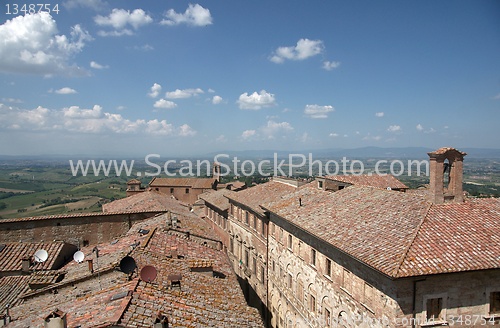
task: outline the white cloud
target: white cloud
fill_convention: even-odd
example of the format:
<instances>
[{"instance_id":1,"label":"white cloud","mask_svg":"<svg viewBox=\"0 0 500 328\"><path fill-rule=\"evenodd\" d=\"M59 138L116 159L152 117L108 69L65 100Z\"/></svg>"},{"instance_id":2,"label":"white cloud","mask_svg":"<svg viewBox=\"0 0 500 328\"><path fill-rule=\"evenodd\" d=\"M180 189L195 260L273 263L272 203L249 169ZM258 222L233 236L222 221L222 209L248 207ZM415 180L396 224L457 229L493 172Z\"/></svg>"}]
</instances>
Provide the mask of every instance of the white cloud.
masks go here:
<instances>
[{"instance_id":1,"label":"white cloud","mask_svg":"<svg viewBox=\"0 0 500 328\"><path fill-rule=\"evenodd\" d=\"M166 100L162 98L155 102L154 107L157 108L168 109L172 109L178 106L177 105L177 104L171 101Z\"/></svg>"},{"instance_id":2,"label":"white cloud","mask_svg":"<svg viewBox=\"0 0 500 328\"><path fill-rule=\"evenodd\" d=\"M263 107L267 107L275 105L275 99L274 94L269 93L264 90L261 90L260 93L255 92L250 95L246 92L240 95L238 100L239 108L242 109L258 110Z\"/></svg>"},{"instance_id":3,"label":"white cloud","mask_svg":"<svg viewBox=\"0 0 500 328\"><path fill-rule=\"evenodd\" d=\"M75 54L81 52L87 42L92 40L89 34L78 25L73 26L69 37L57 34L58 32L56 22L48 12L41 12L41 13L19 16L7 21L0 26L0 59L0 71L12 73L27 73L44 75L49 76L56 75L85 75L87 72L73 64L69 63L70 58Z\"/></svg>"},{"instance_id":4,"label":"white cloud","mask_svg":"<svg viewBox=\"0 0 500 328\"><path fill-rule=\"evenodd\" d=\"M337 133L330 133L329 135L330 137L334 137L334 138L339 136L339 134Z\"/></svg>"},{"instance_id":5,"label":"white cloud","mask_svg":"<svg viewBox=\"0 0 500 328\"><path fill-rule=\"evenodd\" d=\"M212 98L212 103L215 104L220 104L223 100L223 98L217 95Z\"/></svg>"},{"instance_id":6,"label":"white cloud","mask_svg":"<svg viewBox=\"0 0 500 328\"><path fill-rule=\"evenodd\" d=\"M421 124L417 124L416 129L419 131L423 131L424 129L422 125Z\"/></svg>"},{"instance_id":7,"label":"white cloud","mask_svg":"<svg viewBox=\"0 0 500 328\"><path fill-rule=\"evenodd\" d=\"M106 65L102 65L94 61L91 61L90 63L90 67L96 69L105 69L110 67Z\"/></svg>"},{"instance_id":8,"label":"white cloud","mask_svg":"<svg viewBox=\"0 0 500 328\"><path fill-rule=\"evenodd\" d=\"M130 26L135 30L142 26L152 23L154 20L141 9L136 9L131 12L128 10L114 8L108 16L104 16L98 15L94 17L94 21L97 25L102 26L106 26L111 27L115 30L111 31L100 31L97 33L101 36L113 36L132 35L134 31L132 31L126 27Z\"/></svg>"},{"instance_id":9,"label":"white cloud","mask_svg":"<svg viewBox=\"0 0 500 328\"><path fill-rule=\"evenodd\" d=\"M24 102L20 99L12 98L2 98L2 101L12 103L17 103L19 104Z\"/></svg>"},{"instance_id":10,"label":"white cloud","mask_svg":"<svg viewBox=\"0 0 500 328\"><path fill-rule=\"evenodd\" d=\"M300 140L302 143L306 143L307 142L311 139L308 134L307 132L304 132L300 138Z\"/></svg>"},{"instance_id":11,"label":"white cloud","mask_svg":"<svg viewBox=\"0 0 500 328\"><path fill-rule=\"evenodd\" d=\"M193 26L206 26L212 24L212 19L210 11L198 4L190 4L184 13L177 13L172 9L168 10L166 14L165 13L166 19L161 20L160 24L165 25L173 26L174 25L185 24Z\"/></svg>"},{"instance_id":12,"label":"white cloud","mask_svg":"<svg viewBox=\"0 0 500 328\"><path fill-rule=\"evenodd\" d=\"M286 60L303 60L316 55L322 53L324 47L323 45L323 41L319 40L300 39L295 46L285 47L281 47L277 48L273 54L270 59L273 62L278 63L282 63Z\"/></svg>"},{"instance_id":13,"label":"white cloud","mask_svg":"<svg viewBox=\"0 0 500 328\"><path fill-rule=\"evenodd\" d=\"M375 116L380 118L383 117L384 117L385 113L383 112L377 112L376 111Z\"/></svg>"},{"instance_id":14,"label":"white cloud","mask_svg":"<svg viewBox=\"0 0 500 328\"><path fill-rule=\"evenodd\" d=\"M277 134L290 132L291 131L295 129L287 122L276 122L272 120L269 120L266 125L259 130L261 130L263 135L267 137L269 139L273 139L275 138Z\"/></svg>"},{"instance_id":15,"label":"white cloud","mask_svg":"<svg viewBox=\"0 0 500 328\"><path fill-rule=\"evenodd\" d=\"M160 93L162 88L160 84L156 83L155 82L151 88L150 87L150 92L148 94L149 97L154 98L158 97L159 93Z\"/></svg>"},{"instance_id":16,"label":"white cloud","mask_svg":"<svg viewBox=\"0 0 500 328\"><path fill-rule=\"evenodd\" d=\"M154 47L148 44L145 44L141 46L134 46L133 49L136 50L143 51L145 52L154 50Z\"/></svg>"},{"instance_id":17,"label":"white cloud","mask_svg":"<svg viewBox=\"0 0 500 328\"><path fill-rule=\"evenodd\" d=\"M379 141L383 138L380 136L371 136L369 133L368 135L362 138L362 140L370 140Z\"/></svg>"},{"instance_id":18,"label":"white cloud","mask_svg":"<svg viewBox=\"0 0 500 328\"><path fill-rule=\"evenodd\" d=\"M127 109L126 108L126 106L120 105L115 108L120 111Z\"/></svg>"},{"instance_id":19,"label":"white cloud","mask_svg":"<svg viewBox=\"0 0 500 328\"><path fill-rule=\"evenodd\" d=\"M141 133L153 135L172 136L178 136L182 137L194 135L196 131L186 124L176 127L164 120L146 120L142 119L130 120L119 114L104 112L102 106L96 105L89 109L72 106L58 110L45 108L40 106L32 110L8 107L4 106L0 104L0 128L31 131L52 131L72 132L96 134L134 134Z\"/></svg>"},{"instance_id":20,"label":"white cloud","mask_svg":"<svg viewBox=\"0 0 500 328\"><path fill-rule=\"evenodd\" d=\"M71 94L76 94L77 92L77 91L71 88L67 87L63 87L63 88L56 90L55 91L56 94L62 94L60 95Z\"/></svg>"},{"instance_id":21,"label":"white cloud","mask_svg":"<svg viewBox=\"0 0 500 328\"><path fill-rule=\"evenodd\" d=\"M336 61L324 61L323 64L323 69L330 71L339 67L340 66L340 62Z\"/></svg>"},{"instance_id":22,"label":"white cloud","mask_svg":"<svg viewBox=\"0 0 500 328\"><path fill-rule=\"evenodd\" d=\"M209 93L215 93L215 90L214 90L210 88L208 90Z\"/></svg>"},{"instance_id":23,"label":"white cloud","mask_svg":"<svg viewBox=\"0 0 500 328\"><path fill-rule=\"evenodd\" d=\"M398 125L392 125L388 127L387 131L392 132L399 132L403 129Z\"/></svg>"},{"instance_id":24,"label":"white cloud","mask_svg":"<svg viewBox=\"0 0 500 328\"><path fill-rule=\"evenodd\" d=\"M328 106L312 105L306 105L304 110L304 114L311 118L318 119L323 119L328 117L328 113L334 111L334 107L327 105Z\"/></svg>"},{"instance_id":25,"label":"white cloud","mask_svg":"<svg viewBox=\"0 0 500 328\"><path fill-rule=\"evenodd\" d=\"M216 140L216 142L224 143L227 142L227 138L223 135L218 136L215 140Z\"/></svg>"},{"instance_id":26,"label":"white cloud","mask_svg":"<svg viewBox=\"0 0 500 328\"><path fill-rule=\"evenodd\" d=\"M179 126L179 136L192 136L196 135L197 132L190 127L190 126L186 124Z\"/></svg>"},{"instance_id":27,"label":"white cloud","mask_svg":"<svg viewBox=\"0 0 500 328\"><path fill-rule=\"evenodd\" d=\"M256 130L245 130L244 132L243 130L242 137L244 139L248 139L256 135Z\"/></svg>"},{"instance_id":28,"label":"white cloud","mask_svg":"<svg viewBox=\"0 0 500 328\"><path fill-rule=\"evenodd\" d=\"M198 88L194 89L186 89L180 90L182 89L176 89L175 91L171 91L166 93L166 97L172 99L189 98L195 96L199 94L203 94L204 92L202 89Z\"/></svg>"},{"instance_id":29,"label":"white cloud","mask_svg":"<svg viewBox=\"0 0 500 328\"><path fill-rule=\"evenodd\" d=\"M500 98L500 93L496 95L497 96L491 97L495 100L499 100Z\"/></svg>"}]
</instances>

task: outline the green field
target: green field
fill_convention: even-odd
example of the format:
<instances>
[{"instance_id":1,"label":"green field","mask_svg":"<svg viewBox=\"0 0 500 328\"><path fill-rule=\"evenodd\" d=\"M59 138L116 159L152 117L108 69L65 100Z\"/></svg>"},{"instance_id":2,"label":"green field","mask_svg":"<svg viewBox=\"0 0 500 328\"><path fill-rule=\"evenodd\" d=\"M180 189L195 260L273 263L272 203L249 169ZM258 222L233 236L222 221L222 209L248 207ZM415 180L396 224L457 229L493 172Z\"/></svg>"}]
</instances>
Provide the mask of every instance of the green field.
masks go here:
<instances>
[{"instance_id":1,"label":"green field","mask_svg":"<svg viewBox=\"0 0 500 328\"><path fill-rule=\"evenodd\" d=\"M109 177L101 176L96 177L92 175L84 176L73 176L69 167L66 163L51 163L45 164L26 162L11 162L7 163L3 162L0 166L0 218L6 218L34 216L78 212L88 212L101 211L102 204L125 197L127 177L118 177L111 175Z\"/></svg>"}]
</instances>

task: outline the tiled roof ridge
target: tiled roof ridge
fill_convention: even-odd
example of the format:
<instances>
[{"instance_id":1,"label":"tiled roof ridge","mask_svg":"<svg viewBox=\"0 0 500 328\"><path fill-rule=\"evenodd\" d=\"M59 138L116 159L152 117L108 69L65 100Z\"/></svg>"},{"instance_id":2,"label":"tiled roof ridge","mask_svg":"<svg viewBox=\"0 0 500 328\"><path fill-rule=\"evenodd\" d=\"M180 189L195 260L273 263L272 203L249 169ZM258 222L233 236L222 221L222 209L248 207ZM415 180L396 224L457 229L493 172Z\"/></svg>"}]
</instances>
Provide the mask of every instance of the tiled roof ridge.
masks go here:
<instances>
[{"instance_id":1,"label":"tiled roof ridge","mask_svg":"<svg viewBox=\"0 0 500 328\"><path fill-rule=\"evenodd\" d=\"M418 225L418 227L416 228L411 240L402 255L401 258L393 272L391 276L396 278L399 276L399 272L401 268L401 267L405 261L409 252L413 245L417 237L424 222L426 221L429 214L429 210L431 209L433 203L429 203L426 210L425 215Z\"/></svg>"},{"instance_id":2,"label":"tiled roof ridge","mask_svg":"<svg viewBox=\"0 0 500 328\"><path fill-rule=\"evenodd\" d=\"M26 217L10 218L1 219L0 223L9 223L21 221L25 221L46 220L55 219L62 218L60 219L69 218L79 218L87 216L103 216L120 215L127 214L150 213L163 213L169 211L169 209L162 210L156 210L146 211L142 210L128 211L104 212L86 212L74 213L70 214L68 213L48 215Z\"/></svg>"}]
</instances>

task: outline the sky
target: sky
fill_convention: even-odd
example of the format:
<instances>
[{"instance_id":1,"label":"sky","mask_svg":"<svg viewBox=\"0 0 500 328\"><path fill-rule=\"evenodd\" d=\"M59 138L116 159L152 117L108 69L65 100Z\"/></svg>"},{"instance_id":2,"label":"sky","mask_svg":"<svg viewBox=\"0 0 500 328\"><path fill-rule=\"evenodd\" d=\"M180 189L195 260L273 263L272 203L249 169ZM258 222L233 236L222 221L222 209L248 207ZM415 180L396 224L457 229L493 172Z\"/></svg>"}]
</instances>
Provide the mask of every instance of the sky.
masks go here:
<instances>
[{"instance_id":1,"label":"sky","mask_svg":"<svg viewBox=\"0 0 500 328\"><path fill-rule=\"evenodd\" d=\"M0 155L76 155L143 156L150 153L183 156L238 150L305 150L367 147L463 147L500 148L500 2L496 0L466 1L455 0L381 1L201 1L197 2L145 0L63 0L35 8L22 7L22 3L3 2L0 14Z\"/></svg>"}]
</instances>

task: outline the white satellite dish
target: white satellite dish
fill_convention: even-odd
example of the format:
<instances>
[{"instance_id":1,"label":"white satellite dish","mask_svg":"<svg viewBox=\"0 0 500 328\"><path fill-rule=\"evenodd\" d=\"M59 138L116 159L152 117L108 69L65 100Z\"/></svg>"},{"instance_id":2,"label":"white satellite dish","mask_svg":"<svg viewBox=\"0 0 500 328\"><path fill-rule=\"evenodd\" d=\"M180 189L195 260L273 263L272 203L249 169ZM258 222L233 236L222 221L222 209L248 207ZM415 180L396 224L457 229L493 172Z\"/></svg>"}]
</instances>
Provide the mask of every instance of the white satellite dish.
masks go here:
<instances>
[{"instance_id":1,"label":"white satellite dish","mask_svg":"<svg viewBox=\"0 0 500 328\"><path fill-rule=\"evenodd\" d=\"M78 263L84 262L83 261L85 257L84 253L82 251L78 251L74 253L73 257L74 261L76 261Z\"/></svg>"},{"instance_id":2,"label":"white satellite dish","mask_svg":"<svg viewBox=\"0 0 500 328\"><path fill-rule=\"evenodd\" d=\"M35 262L40 263L41 263L45 262L48 258L48 254L46 250L41 249L37 251L36 251L34 255L34 258Z\"/></svg>"},{"instance_id":3,"label":"white satellite dish","mask_svg":"<svg viewBox=\"0 0 500 328\"><path fill-rule=\"evenodd\" d=\"M391 187L387 187L387 191L388 189L389 191L393 189Z\"/></svg>"}]
</instances>

